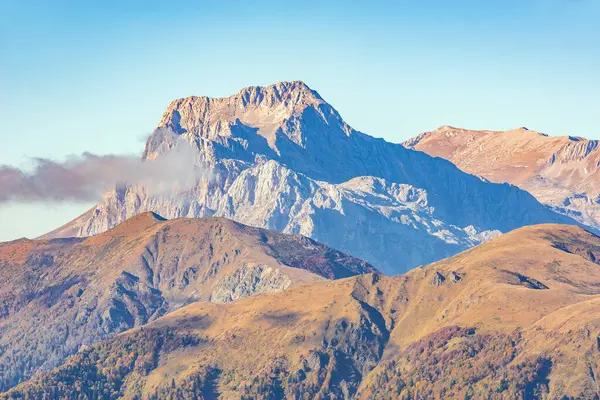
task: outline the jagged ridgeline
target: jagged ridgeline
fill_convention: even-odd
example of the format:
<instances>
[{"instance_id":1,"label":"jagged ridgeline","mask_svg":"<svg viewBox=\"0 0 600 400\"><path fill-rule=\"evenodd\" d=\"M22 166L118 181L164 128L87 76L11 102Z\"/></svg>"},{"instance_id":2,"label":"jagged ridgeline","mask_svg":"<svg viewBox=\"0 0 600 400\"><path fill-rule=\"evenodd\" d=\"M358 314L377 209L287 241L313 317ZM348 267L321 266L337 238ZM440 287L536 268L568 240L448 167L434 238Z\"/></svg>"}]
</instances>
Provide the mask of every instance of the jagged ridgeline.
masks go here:
<instances>
[{"instance_id":1,"label":"jagged ridgeline","mask_svg":"<svg viewBox=\"0 0 600 400\"><path fill-rule=\"evenodd\" d=\"M0 397L5 398L37 398L254 399L431 399L592 399L598 396L597 377L600 372L599 336L600 332L600 238L579 228L556 225L542 225L516 230L452 258L393 277L371 274L295 287L279 293L268 293L226 304L202 302L190 304L151 323L81 351L60 368L44 373Z\"/></svg>"},{"instance_id":2,"label":"jagged ridgeline","mask_svg":"<svg viewBox=\"0 0 600 400\"><path fill-rule=\"evenodd\" d=\"M366 135L353 129L341 117L318 93L301 82L282 82L268 87L249 87L228 98L189 97L173 101L163 115L154 134L148 140L142 157L150 161L171 151L182 143L191 146L194 155L192 166L209 172L192 187L179 186L158 192L145 185L120 185L107 192L97 206L69 224L50 233L47 237L86 236L100 233L141 212L153 211L167 218L217 216L229 218L248 225L272 229L291 234L302 234L367 261L386 274L396 274L458 253L498 234L527 225L547 222L574 223L569 217L556 214L526 192L507 184L494 184L463 172L447 161Z\"/></svg>"},{"instance_id":3,"label":"jagged ridgeline","mask_svg":"<svg viewBox=\"0 0 600 400\"><path fill-rule=\"evenodd\" d=\"M90 238L35 240L21 240L0 244L0 391L5 391L41 370L47 370L62 364L68 357L90 345L119 333L155 320L169 312L196 301L224 303L261 293L279 291L302 284L376 271L370 264L301 236L292 236L247 226L221 218L165 220L154 213L142 213L111 230ZM161 350L163 335L153 337ZM85 374L82 379L93 379Z\"/></svg>"}]
</instances>

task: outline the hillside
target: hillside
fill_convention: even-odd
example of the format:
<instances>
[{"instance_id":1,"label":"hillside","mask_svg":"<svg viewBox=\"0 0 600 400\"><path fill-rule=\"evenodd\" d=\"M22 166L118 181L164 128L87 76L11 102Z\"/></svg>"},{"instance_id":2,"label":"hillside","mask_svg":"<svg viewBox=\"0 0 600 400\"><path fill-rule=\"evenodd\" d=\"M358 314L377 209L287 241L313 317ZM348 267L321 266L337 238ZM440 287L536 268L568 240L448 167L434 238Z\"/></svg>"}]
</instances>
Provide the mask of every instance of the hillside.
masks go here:
<instances>
[{"instance_id":1,"label":"hillside","mask_svg":"<svg viewBox=\"0 0 600 400\"><path fill-rule=\"evenodd\" d=\"M60 368L41 375L7 393L4 398L41 398L49 395L73 398L85 395L89 398L253 399L296 398L416 399L421 398L557 399L598 398L596 378L600 372L598 343L600 332L600 238L574 226L540 225L519 229L449 259L394 277L371 274L291 288L281 293L268 293L226 304L198 302L174 311L151 323L81 351Z\"/></svg>"},{"instance_id":2,"label":"hillside","mask_svg":"<svg viewBox=\"0 0 600 400\"><path fill-rule=\"evenodd\" d=\"M461 171L451 163L356 131L315 91L301 81L279 83L265 87L249 87L228 98L189 97L175 100L167 107L154 132L147 141L143 154L146 163L185 149L193 154L189 168L207 172L196 184L174 186L165 192L140 184L120 184L107 191L98 205L84 215L50 234L55 237L74 232L81 237L100 233L141 212L153 211L168 218L217 216L229 218L248 225L277 230L289 234L302 234L367 261L386 274L395 274L447 257L474 246L496 235L522 226L541 223L576 223L571 219L553 212L528 193L508 184L493 184Z\"/></svg>"},{"instance_id":3,"label":"hillside","mask_svg":"<svg viewBox=\"0 0 600 400\"><path fill-rule=\"evenodd\" d=\"M531 193L541 202L552 206L555 211L569 216L587 225L600 229L600 141L570 136L552 137L524 128L507 131L481 131L461 129L446 126L431 132L427 132L404 143L407 147L449 160L465 172L481 176L493 182L500 183L506 182L514 184Z\"/></svg>"},{"instance_id":4,"label":"hillside","mask_svg":"<svg viewBox=\"0 0 600 400\"><path fill-rule=\"evenodd\" d=\"M94 237L44 240L21 240L0 244L0 390L6 390L37 371L55 367L82 348L118 333L154 320L169 312L196 301L228 302L259 293L278 291L297 285L376 271L369 264L301 236L292 236L247 226L220 218L166 220L153 213L142 213L111 230Z\"/></svg>"}]
</instances>

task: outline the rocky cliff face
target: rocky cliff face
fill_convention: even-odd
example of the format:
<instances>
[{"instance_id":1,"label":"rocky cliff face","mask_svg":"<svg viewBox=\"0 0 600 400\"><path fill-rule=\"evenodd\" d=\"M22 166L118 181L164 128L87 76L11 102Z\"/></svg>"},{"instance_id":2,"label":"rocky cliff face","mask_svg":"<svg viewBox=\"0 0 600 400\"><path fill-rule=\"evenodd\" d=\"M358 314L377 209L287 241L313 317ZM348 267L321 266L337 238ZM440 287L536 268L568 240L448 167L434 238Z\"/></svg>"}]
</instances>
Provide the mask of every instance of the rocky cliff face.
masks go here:
<instances>
[{"instance_id":1,"label":"rocky cliff face","mask_svg":"<svg viewBox=\"0 0 600 400\"><path fill-rule=\"evenodd\" d=\"M531 193L541 202L550 206L556 211L597 229L600 228L600 152L599 141L570 136L566 137L552 137L524 128L503 132L493 131L476 131L445 126L431 132L424 133L406 142L406 146L429 154L447 159L466 172L482 176L493 182L508 182L514 184Z\"/></svg>"},{"instance_id":2,"label":"rocky cliff face","mask_svg":"<svg viewBox=\"0 0 600 400\"><path fill-rule=\"evenodd\" d=\"M102 339L155 320L166 313L196 301L228 302L260 293L274 292L302 284L374 271L373 266L302 236L291 236L246 226L224 219L183 219L167 221L153 214L143 213L100 235L85 239L21 240L0 245L0 391L6 390L41 369L53 368L77 351Z\"/></svg>"},{"instance_id":3,"label":"rocky cliff face","mask_svg":"<svg viewBox=\"0 0 600 400\"><path fill-rule=\"evenodd\" d=\"M570 222L569 218L557 215L537 202L531 195L511 185L497 185L460 171L451 163L358 132L345 123L337 112L316 93L301 82L285 82L266 87L250 87L229 98L190 97L172 102L165 112L156 130L147 142L143 157L150 162L184 143L192 147L198 156L195 167L210 170L210 176L191 187L175 187L167 194L152 194L143 186L122 186L108 191L95 209L57 232L78 232L78 237L97 234L140 212L155 211L168 218L179 217L224 216L251 225L306 235L369 261L385 273L394 274L457 253L499 233L525 225L544 222Z\"/></svg>"}]
</instances>

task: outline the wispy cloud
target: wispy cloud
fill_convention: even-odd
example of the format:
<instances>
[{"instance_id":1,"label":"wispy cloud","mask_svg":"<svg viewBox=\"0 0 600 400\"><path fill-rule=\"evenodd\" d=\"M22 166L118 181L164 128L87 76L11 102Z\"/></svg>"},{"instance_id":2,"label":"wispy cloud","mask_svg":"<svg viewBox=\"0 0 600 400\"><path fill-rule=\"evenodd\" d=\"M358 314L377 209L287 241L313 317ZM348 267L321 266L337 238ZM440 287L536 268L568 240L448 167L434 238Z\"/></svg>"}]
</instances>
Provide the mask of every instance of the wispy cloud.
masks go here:
<instances>
[{"instance_id":1,"label":"wispy cloud","mask_svg":"<svg viewBox=\"0 0 600 400\"><path fill-rule=\"evenodd\" d=\"M97 155L90 153L68 157L65 161L60 162L44 158L34 158L32 169L23 169L8 165L0 165L0 203L15 201L19 202L50 201L54 202L69 201L96 201L107 188L126 185L143 184L151 194L163 194L177 189L192 187L198 180L209 177L208 171L198 166L197 159L198 153L184 140L179 140L170 151L154 160L141 160L139 156L129 155Z\"/></svg>"}]
</instances>

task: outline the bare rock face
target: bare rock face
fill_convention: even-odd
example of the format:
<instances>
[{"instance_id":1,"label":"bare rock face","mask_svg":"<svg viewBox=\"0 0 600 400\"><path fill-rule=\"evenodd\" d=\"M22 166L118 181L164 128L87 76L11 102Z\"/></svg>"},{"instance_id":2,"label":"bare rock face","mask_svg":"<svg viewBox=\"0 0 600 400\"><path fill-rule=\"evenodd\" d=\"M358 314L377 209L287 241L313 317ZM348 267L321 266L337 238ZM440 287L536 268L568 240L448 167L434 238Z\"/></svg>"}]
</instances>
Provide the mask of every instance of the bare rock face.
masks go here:
<instances>
[{"instance_id":1,"label":"bare rock face","mask_svg":"<svg viewBox=\"0 0 600 400\"><path fill-rule=\"evenodd\" d=\"M431 282L434 286L441 286L445 283L446 279L446 278L443 274L438 271L437 270L434 274L432 279Z\"/></svg>"},{"instance_id":2,"label":"bare rock face","mask_svg":"<svg viewBox=\"0 0 600 400\"><path fill-rule=\"evenodd\" d=\"M108 300L103 310L100 314L100 324L104 334L110 334L116 332L121 332L155 319L163 315L169 308L168 301L163 297L162 292L142 281L135 275L124 271L115 280L109 290ZM88 321L85 317L80 319L81 324L86 324ZM81 294L83 294L83 288L81 288Z\"/></svg>"},{"instance_id":3,"label":"bare rock face","mask_svg":"<svg viewBox=\"0 0 600 400\"><path fill-rule=\"evenodd\" d=\"M366 135L351 128L329 104L302 82L282 82L268 87L250 87L229 98L190 97L176 100L169 105L153 135L148 139L143 157L149 162L168 153L182 143L190 145L197 156L191 168L203 168L210 173L191 187L174 187L166 193L157 194L140 185L124 185L107 191L97 206L71 224L56 231L57 234L76 231L78 236L88 236L102 232L141 212L154 211L168 218L185 217L223 216L249 225L305 235L368 261L387 274L395 274L460 252L499 234L526 225L545 222L574 222L567 217L558 215L515 186L494 184L463 172L447 161Z\"/></svg>"},{"instance_id":4,"label":"bare rock face","mask_svg":"<svg viewBox=\"0 0 600 400\"><path fill-rule=\"evenodd\" d=\"M233 274L225 276L216 284L210 297L210 301L221 303L228 302L260 293L274 292L284 290L292 285L292 280L280 270L262 266L248 267L246 265Z\"/></svg>"},{"instance_id":5,"label":"bare rock face","mask_svg":"<svg viewBox=\"0 0 600 400\"><path fill-rule=\"evenodd\" d=\"M451 280L454 284L455 283L459 282L462 278L462 276L458 273L454 271L451 274Z\"/></svg>"},{"instance_id":6,"label":"bare rock face","mask_svg":"<svg viewBox=\"0 0 600 400\"><path fill-rule=\"evenodd\" d=\"M434 131L424 133L406 142L405 147L425 152L430 155L444 158L454 163L463 171L481 176L493 182L514 184L531 193L542 203L549 205L555 211L596 229L600 228L600 150L599 141L570 136L554 137L523 128L503 132L495 131L476 131L444 126Z\"/></svg>"}]
</instances>

